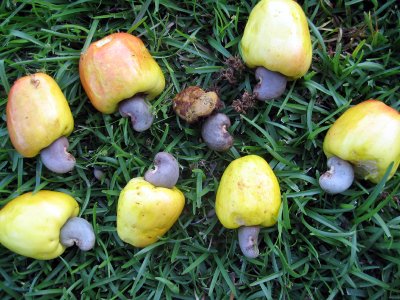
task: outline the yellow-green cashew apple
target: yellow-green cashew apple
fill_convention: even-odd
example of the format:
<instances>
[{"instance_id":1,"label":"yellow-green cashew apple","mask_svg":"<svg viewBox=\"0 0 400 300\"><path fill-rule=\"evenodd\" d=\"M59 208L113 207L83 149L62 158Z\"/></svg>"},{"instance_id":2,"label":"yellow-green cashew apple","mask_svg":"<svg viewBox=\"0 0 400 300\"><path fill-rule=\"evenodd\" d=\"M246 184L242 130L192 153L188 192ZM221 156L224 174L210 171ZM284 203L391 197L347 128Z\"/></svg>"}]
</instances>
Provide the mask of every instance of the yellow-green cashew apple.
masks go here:
<instances>
[{"instance_id":1,"label":"yellow-green cashew apple","mask_svg":"<svg viewBox=\"0 0 400 300\"><path fill-rule=\"evenodd\" d=\"M163 91L165 84L165 79L162 70L146 48L141 39L130 34L126 33L115 33L105 37L100 40L93 43L81 55L79 65L79 70L81 82L91 102L96 109L105 114L110 114L114 112L118 109L123 117L130 117L132 122L133 128L137 131L143 131L149 128L153 121L153 116L149 105L146 100L152 100Z\"/></svg>"},{"instance_id":2,"label":"yellow-green cashew apple","mask_svg":"<svg viewBox=\"0 0 400 300\"><path fill-rule=\"evenodd\" d=\"M21 255L32 258L42 260L47 260L55 258L59 256L64 252L66 248L75 244L82 250L86 251L90 249L94 246L95 238L91 224L85 220L77 217L79 210L79 206L77 202L74 198L67 194L60 192L42 190L35 193L29 192L17 197L6 204L0 211L0 244L12 251Z\"/></svg>"},{"instance_id":3,"label":"yellow-green cashew apple","mask_svg":"<svg viewBox=\"0 0 400 300\"><path fill-rule=\"evenodd\" d=\"M281 205L281 195L278 181L273 171L269 165L262 157L255 155L249 155L237 159L231 162L223 173L217 192L215 207L217 216L224 227L231 229L239 228L239 244L242 251L245 256L253 258L257 257L259 253L257 237L261 227L268 227L272 226L277 222L279 210Z\"/></svg>"},{"instance_id":4,"label":"yellow-green cashew apple","mask_svg":"<svg viewBox=\"0 0 400 300\"><path fill-rule=\"evenodd\" d=\"M177 220L183 209L185 201L183 193L177 187L168 188L156 186L141 177L137 177L130 180L126 186L121 192L119 197L117 211L117 232L120 238L127 243L137 247L145 247L155 242L169 230Z\"/></svg>"},{"instance_id":5,"label":"yellow-green cashew apple","mask_svg":"<svg viewBox=\"0 0 400 300\"><path fill-rule=\"evenodd\" d=\"M324 140L323 147L324 152L329 159L334 159L340 163L330 170L321 176L320 183L321 187L326 191L333 194L345 191L351 185L350 181L347 187L341 188L332 187L330 182L332 178L336 181L336 172L340 172L345 173L342 169L343 166L350 165L357 177L376 183L382 180L384 175L391 163L394 163L388 178L392 177L398 168L400 160L400 116L399 112L378 100L371 99L360 103L346 110L335 122L330 128L327 133Z\"/></svg>"},{"instance_id":6,"label":"yellow-green cashew apple","mask_svg":"<svg viewBox=\"0 0 400 300\"><path fill-rule=\"evenodd\" d=\"M74 120L68 103L65 97L57 83L52 77L43 73L38 73L22 77L15 81L9 93L7 105L6 109L8 130L11 141L16 150L24 157L34 157L40 153L42 161L47 168L57 173L65 173L73 169L75 165L75 158L70 154L66 152L68 145L68 140L65 138L70 135L74 127Z\"/></svg>"},{"instance_id":7,"label":"yellow-green cashew apple","mask_svg":"<svg viewBox=\"0 0 400 300\"><path fill-rule=\"evenodd\" d=\"M252 10L248 19L240 45L241 49L241 54L246 65L251 68L257 68L255 76L259 82L254 89L254 93L257 98L263 101L269 99L276 98L283 94L286 87L287 80L293 80L304 76L310 67L312 55L312 48L310 34L305 14L300 5L292 0L261 0Z\"/></svg>"}]
</instances>

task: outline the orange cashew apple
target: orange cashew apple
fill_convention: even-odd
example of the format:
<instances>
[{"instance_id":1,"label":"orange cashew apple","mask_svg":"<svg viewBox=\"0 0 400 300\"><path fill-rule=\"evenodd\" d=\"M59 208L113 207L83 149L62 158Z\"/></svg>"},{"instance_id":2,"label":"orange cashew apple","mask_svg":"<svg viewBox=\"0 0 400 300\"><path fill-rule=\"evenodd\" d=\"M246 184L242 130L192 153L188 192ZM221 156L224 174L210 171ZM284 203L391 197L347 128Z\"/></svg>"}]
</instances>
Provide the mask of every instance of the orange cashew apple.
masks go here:
<instances>
[{"instance_id":1,"label":"orange cashew apple","mask_svg":"<svg viewBox=\"0 0 400 300\"><path fill-rule=\"evenodd\" d=\"M66 137L70 135L74 127L74 121L70 108L66 99L59 86L53 78L43 73L38 73L20 78L14 83L9 93L7 105L6 109L8 130L11 141L16 150L24 157L34 157L40 153L43 164L49 169L57 173L65 173L73 169L75 165L75 158L67 152L68 144Z\"/></svg>"},{"instance_id":2,"label":"orange cashew apple","mask_svg":"<svg viewBox=\"0 0 400 300\"><path fill-rule=\"evenodd\" d=\"M91 102L96 109L105 114L110 114L114 112L118 109L123 117L130 117L132 122L133 128L137 131L143 131L149 128L153 121L153 115L149 105L146 100L152 100L163 91L165 84L165 79L161 69L139 38L127 33L114 33L103 38L91 44L85 52L81 54L79 65L79 70L81 82Z\"/></svg>"}]
</instances>

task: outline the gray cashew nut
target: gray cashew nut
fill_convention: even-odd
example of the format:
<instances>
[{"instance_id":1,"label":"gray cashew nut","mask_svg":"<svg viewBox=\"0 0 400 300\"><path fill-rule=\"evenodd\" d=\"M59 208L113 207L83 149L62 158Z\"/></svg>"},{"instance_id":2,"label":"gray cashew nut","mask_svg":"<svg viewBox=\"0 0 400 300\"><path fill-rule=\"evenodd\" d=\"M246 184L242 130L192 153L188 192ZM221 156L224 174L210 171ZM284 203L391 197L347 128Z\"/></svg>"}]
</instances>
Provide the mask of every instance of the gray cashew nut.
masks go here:
<instances>
[{"instance_id":1,"label":"gray cashew nut","mask_svg":"<svg viewBox=\"0 0 400 300\"><path fill-rule=\"evenodd\" d=\"M257 85L254 88L253 92L257 99L263 101L270 99L277 98L283 94L286 88L287 80L286 76L278 72L274 72L264 68L265 67L258 67L255 72L255 76L258 81Z\"/></svg>"},{"instance_id":2,"label":"gray cashew nut","mask_svg":"<svg viewBox=\"0 0 400 300\"><path fill-rule=\"evenodd\" d=\"M106 174L104 172L101 168L95 167L93 171L94 176L97 180L101 181L105 178Z\"/></svg>"},{"instance_id":3,"label":"gray cashew nut","mask_svg":"<svg viewBox=\"0 0 400 300\"><path fill-rule=\"evenodd\" d=\"M171 188L175 186L178 180L179 176L179 165L176 159L170 154L166 152L160 152L155 155L154 162L155 168L147 171L144 176L144 179L149 182L158 187Z\"/></svg>"},{"instance_id":4,"label":"gray cashew nut","mask_svg":"<svg viewBox=\"0 0 400 300\"><path fill-rule=\"evenodd\" d=\"M238 229L238 235L239 245L242 252L246 257L250 258L254 258L258 257L259 253L258 244L258 235L260 231L260 227L258 226L243 226Z\"/></svg>"},{"instance_id":5,"label":"gray cashew nut","mask_svg":"<svg viewBox=\"0 0 400 300\"><path fill-rule=\"evenodd\" d=\"M231 123L227 115L221 113L217 113L207 118L202 127L201 133L204 141L209 148L213 150L222 152L228 150L233 144L233 138L227 130L230 127Z\"/></svg>"},{"instance_id":6,"label":"gray cashew nut","mask_svg":"<svg viewBox=\"0 0 400 300\"><path fill-rule=\"evenodd\" d=\"M337 157L333 156L328 159L327 164L329 170L320 176L319 181L320 187L326 192L330 194L336 194L341 193L347 190L351 185L354 179L354 169L352 165L348 162Z\"/></svg>"},{"instance_id":7,"label":"gray cashew nut","mask_svg":"<svg viewBox=\"0 0 400 300\"><path fill-rule=\"evenodd\" d=\"M61 229L60 234L60 243L66 247L70 247L74 245L78 246L82 251L87 251L93 248L95 243L95 236L92 225L89 222L82 218L76 217L68 219L68 220Z\"/></svg>"},{"instance_id":8,"label":"gray cashew nut","mask_svg":"<svg viewBox=\"0 0 400 300\"><path fill-rule=\"evenodd\" d=\"M61 137L55 141L47 147L43 149L40 153L41 159L44 165L50 170L56 173L62 174L71 171L75 167L76 161L74 157L69 153L67 151L69 143L66 137Z\"/></svg>"},{"instance_id":9,"label":"gray cashew nut","mask_svg":"<svg viewBox=\"0 0 400 300\"><path fill-rule=\"evenodd\" d=\"M150 105L146 101L143 96L136 96L125 100L119 103L119 111L122 117L130 117L133 129L138 132L142 132L150 128L153 122L154 117L152 113Z\"/></svg>"}]
</instances>

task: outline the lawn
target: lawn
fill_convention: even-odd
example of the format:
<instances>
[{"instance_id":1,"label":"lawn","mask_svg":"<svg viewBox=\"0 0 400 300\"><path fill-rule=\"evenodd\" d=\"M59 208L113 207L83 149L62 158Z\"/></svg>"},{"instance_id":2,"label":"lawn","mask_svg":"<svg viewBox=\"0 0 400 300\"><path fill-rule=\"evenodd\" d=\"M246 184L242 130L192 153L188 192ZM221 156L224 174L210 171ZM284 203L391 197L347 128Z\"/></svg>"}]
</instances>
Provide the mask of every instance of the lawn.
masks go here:
<instances>
[{"instance_id":1,"label":"lawn","mask_svg":"<svg viewBox=\"0 0 400 300\"><path fill-rule=\"evenodd\" d=\"M0 299L338 299L400 299L400 172L388 181L376 185L364 180L356 180L347 192L329 196L320 189L317 178L326 170L326 159L321 147L328 127L350 106L371 98L377 99L400 111L400 6L396 0L382 1L299 1L308 18L313 48L312 66L304 77L289 83L283 96L271 101L251 103L245 102L255 82L254 70L242 67L232 56L240 58L239 45L248 16L257 1L161 0L150 1L94 0L2 0L0 6L0 115L0 207L22 193L44 189L67 192L79 202L82 216L93 224L96 236L95 248L85 253L74 247L68 249L59 258L43 261L22 257L0 246ZM129 120L117 114L103 115L90 104L81 84L78 69L80 54L93 42L115 32L128 32L141 38L164 72L166 83L165 91L152 102L156 120L148 131L137 133L131 129ZM41 70L55 79L69 102L75 121L74 131L70 136L70 150L77 159L76 169L64 175L57 175L46 169L39 158L23 158L12 147L6 125L6 106L8 93L15 79ZM223 172L230 162L248 154L257 154L266 159L277 176L282 194L282 204L277 225L262 229L260 235L260 256L255 259L245 258L240 251L236 231L224 228L213 212L217 187ZM152 165L154 154L165 150L177 157L181 172L177 187L185 194L186 202L182 215L168 233L156 243L141 249L125 244L116 233L116 210L119 193L131 178L143 175ZM217 91L225 106L222 110L231 120L230 132L235 138L233 147L223 153L210 150L201 139L201 126L188 124L175 115L171 101L177 93L191 85L197 85L207 90ZM94 169L102 169L105 175L100 181L94 177ZM246 108L238 112L238 103Z\"/></svg>"}]
</instances>

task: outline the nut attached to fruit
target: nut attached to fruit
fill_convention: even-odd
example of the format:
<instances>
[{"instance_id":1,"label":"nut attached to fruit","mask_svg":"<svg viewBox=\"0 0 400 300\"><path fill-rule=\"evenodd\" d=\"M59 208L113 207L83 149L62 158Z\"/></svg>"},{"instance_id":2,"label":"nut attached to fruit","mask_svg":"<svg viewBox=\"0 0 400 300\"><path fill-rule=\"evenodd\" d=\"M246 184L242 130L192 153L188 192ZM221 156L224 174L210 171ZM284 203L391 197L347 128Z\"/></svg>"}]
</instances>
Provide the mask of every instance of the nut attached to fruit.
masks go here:
<instances>
[{"instance_id":1,"label":"nut attached to fruit","mask_svg":"<svg viewBox=\"0 0 400 300\"><path fill-rule=\"evenodd\" d=\"M222 103L219 99L218 95L214 92L206 92L197 86L190 86L179 93L174 97L173 102L173 108L177 115L189 123L196 123L199 119L204 118L212 114L216 110L222 106Z\"/></svg>"},{"instance_id":2,"label":"nut attached to fruit","mask_svg":"<svg viewBox=\"0 0 400 300\"><path fill-rule=\"evenodd\" d=\"M41 190L35 193L26 193L8 202L0 211L0 243L10 250L24 256L36 259L47 260L55 258L59 256L64 252L66 248L76 244L81 250L86 251L94 247L95 237L91 224L85 220L77 217L79 210L78 204L74 198L64 193L58 192Z\"/></svg>"},{"instance_id":3,"label":"nut attached to fruit","mask_svg":"<svg viewBox=\"0 0 400 300\"><path fill-rule=\"evenodd\" d=\"M170 154L166 152L158 152L154 158L154 170L148 170L144 176L144 180L156 186L161 187L169 188L169 189L173 188L178 181L179 177L179 165L176 159Z\"/></svg>"},{"instance_id":4,"label":"nut attached to fruit","mask_svg":"<svg viewBox=\"0 0 400 300\"><path fill-rule=\"evenodd\" d=\"M244 157L237 159L230 163L223 174L217 191L215 207L218 218L224 227L232 229L240 228L239 233L239 243L243 253L246 257L253 258L257 257L259 253L257 238L260 226L268 227L272 226L277 222L281 201L281 197L280 188L276 176L266 161L258 155L249 155Z\"/></svg>"},{"instance_id":5,"label":"nut attached to fruit","mask_svg":"<svg viewBox=\"0 0 400 300\"><path fill-rule=\"evenodd\" d=\"M48 147L43 149L40 153L41 159L43 163L47 168L56 173L66 173L74 168L76 162L74 157L69 153L67 151L69 143L66 137L61 137L54 142Z\"/></svg>"},{"instance_id":6,"label":"nut attached to fruit","mask_svg":"<svg viewBox=\"0 0 400 300\"><path fill-rule=\"evenodd\" d=\"M60 230L60 243L66 247L70 247L76 245L79 249L83 251L87 251L93 248L95 243L95 237L92 226L89 222L82 218L77 217L73 217L68 220Z\"/></svg>"},{"instance_id":7,"label":"nut attached to fruit","mask_svg":"<svg viewBox=\"0 0 400 300\"><path fill-rule=\"evenodd\" d=\"M371 99L360 103L350 108L341 116L336 121L328 131L325 137L323 145L323 150L328 158L336 157L351 164L357 177L376 183L381 181L389 166L393 161L393 166L389 175L388 179L392 177L398 168L400 161L400 114L396 110L377 100Z\"/></svg>"},{"instance_id":8,"label":"nut attached to fruit","mask_svg":"<svg viewBox=\"0 0 400 300\"><path fill-rule=\"evenodd\" d=\"M329 170L320 176L319 181L320 187L325 191L330 194L336 194L341 193L345 191L350 187L353 182L354 178L354 170L351 164L337 157L333 156L328 159L327 164Z\"/></svg>"},{"instance_id":9,"label":"nut attached to fruit","mask_svg":"<svg viewBox=\"0 0 400 300\"><path fill-rule=\"evenodd\" d=\"M7 125L11 141L16 150L24 157L34 157L41 153L43 164L52 171L58 173L65 173L73 169L75 165L75 158L67 152L68 144L66 137L70 135L74 127L74 122L72 114L67 101L60 88L53 78L43 73L38 73L20 78L14 83L9 93L6 111L7 111Z\"/></svg>"},{"instance_id":10,"label":"nut attached to fruit","mask_svg":"<svg viewBox=\"0 0 400 300\"><path fill-rule=\"evenodd\" d=\"M144 176L145 180L158 187L173 188L176 184L178 180L179 176L179 165L176 159L171 154L164 152L160 152L155 155L154 162L155 168L146 172Z\"/></svg>"},{"instance_id":11,"label":"nut attached to fruit","mask_svg":"<svg viewBox=\"0 0 400 300\"><path fill-rule=\"evenodd\" d=\"M255 97L259 100L264 100L276 98L283 94L286 88L287 83L287 79L285 76L278 72L269 71L269 70L262 67L258 67L255 72L255 76L258 81L256 85L253 90Z\"/></svg>"},{"instance_id":12,"label":"nut attached to fruit","mask_svg":"<svg viewBox=\"0 0 400 300\"><path fill-rule=\"evenodd\" d=\"M91 44L87 50L81 56L79 64L79 71L82 84L91 102L98 111L107 114L111 114L117 110L120 102L124 101L124 108L120 109L122 115L131 117L134 129L142 132L151 126L153 120L150 106L146 100L152 100L162 92L165 86L165 79L161 69L139 38L127 33L115 33L105 37L98 41Z\"/></svg>"},{"instance_id":13,"label":"nut attached to fruit","mask_svg":"<svg viewBox=\"0 0 400 300\"><path fill-rule=\"evenodd\" d=\"M311 39L306 17L300 5L292 0L261 0L253 9L250 15L244 31L243 37L240 44L242 57L248 67L253 68L261 68L256 70L256 77L260 81L254 90L257 99L264 101L265 100L279 97L285 91L286 80L293 80L302 77L308 70L311 64L312 50Z\"/></svg>"},{"instance_id":14,"label":"nut attached to fruit","mask_svg":"<svg viewBox=\"0 0 400 300\"><path fill-rule=\"evenodd\" d=\"M133 129L138 132L146 131L153 123L154 117L148 105L143 97L139 96L135 96L130 99L126 100L120 102L119 107L119 111L122 117L130 117Z\"/></svg>"}]
</instances>

